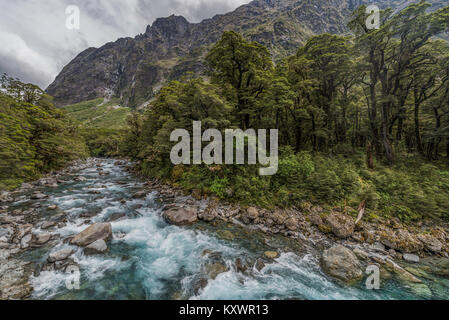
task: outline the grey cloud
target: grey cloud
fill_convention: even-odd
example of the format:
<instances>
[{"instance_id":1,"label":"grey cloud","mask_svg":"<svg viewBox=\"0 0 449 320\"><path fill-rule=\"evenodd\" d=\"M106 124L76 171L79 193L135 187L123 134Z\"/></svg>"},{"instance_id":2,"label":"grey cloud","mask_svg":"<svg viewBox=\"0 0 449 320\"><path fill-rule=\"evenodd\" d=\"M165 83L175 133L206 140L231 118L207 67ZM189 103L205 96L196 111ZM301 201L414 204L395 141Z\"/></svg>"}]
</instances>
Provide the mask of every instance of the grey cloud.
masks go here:
<instances>
[{"instance_id":1,"label":"grey cloud","mask_svg":"<svg viewBox=\"0 0 449 320\"><path fill-rule=\"evenodd\" d=\"M6 72L12 76L18 77L24 81L35 83L44 88L49 85L60 70L81 51L92 46L97 47L121 37L134 36L145 31L147 25L152 23L156 18L173 14L182 15L192 22L197 22L210 17L230 11L251 0L95 0L18 0L14 1L6 0L0 0L0 72ZM66 7L72 4L79 6L81 15L81 29L77 31L65 29L65 11Z\"/></svg>"}]
</instances>

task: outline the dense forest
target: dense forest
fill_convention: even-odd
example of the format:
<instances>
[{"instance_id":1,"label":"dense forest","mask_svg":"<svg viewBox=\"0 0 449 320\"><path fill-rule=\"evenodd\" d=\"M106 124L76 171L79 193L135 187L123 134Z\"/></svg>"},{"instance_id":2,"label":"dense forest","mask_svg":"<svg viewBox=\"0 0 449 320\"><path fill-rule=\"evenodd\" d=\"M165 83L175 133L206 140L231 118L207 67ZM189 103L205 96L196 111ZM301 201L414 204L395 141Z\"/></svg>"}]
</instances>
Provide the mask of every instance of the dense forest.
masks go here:
<instances>
[{"instance_id":1,"label":"dense forest","mask_svg":"<svg viewBox=\"0 0 449 320\"><path fill-rule=\"evenodd\" d=\"M406 221L428 218L449 218L449 43L436 37L449 30L449 6L430 13L429 4L422 2L410 6L393 16L390 8L382 12L383 20L379 29L367 30L364 5L353 13L349 26L353 32L351 36L324 34L311 37L293 56L274 62L267 48L256 42L251 42L235 31L227 31L206 55L207 73L203 78L192 75L165 85L144 112L137 111L128 116L127 130L106 119L104 128L96 127L88 116L90 112L100 115L115 103L102 104L98 101L82 103L63 109L54 108L50 97L38 88L4 76L0 96L0 189L10 189L45 172L59 168L71 160L88 155L101 156L128 157L137 162L144 176L154 177L184 188L196 196L213 195L225 200L270 207L274 206L305 208L313 204L339 208L355 215L360 204L366 204L368 217L394 216ZM275 176L258 176L258 165L172 165L169 152L175 143L169 141L173 129L186 129L191 133L193 121L202 121L203 128L279 129L279 170ZM83 126L64 114L68 111L77 115ZM113 118L122 116L129 111L116 109Z\"/></svg>"},{"instance_id":2,"label":"dense forest","mask_svg":"<svg viewBox=\"0 0 449 320\"><path fill-rule=\"evenodd\" d=\"M0 102L0 191L18 187L22 182L37 179L41 174L62 168L71 161L88 156L88 152L83 139L78 133L78 128L67 119L62 110L54 107L51 97L35 85L23 83L16 79L3 75L1 79Z\"/></svg>"},{"instance_id":3,"label":"dense forest","mask_svg":"<svg viewBox=\"0 0 449 320\"><path fill-rule=\"evenodd\" d=\"M425 217L447 217L449 206L449 64L449 44L434 37L449 29L449 7L428 13L429 4L422 2L410 6L393 16L389 8L380 15L384 18L379 29L367 30L366 25L366 11L364 5L354 12L349 26L353 31L353 37L325 34L312 37L294 55L274 64L268 50L258 43L246 41L239 33L226 31L206 56L208 71L207 78L185 78L181 81L174 81L163 88L144 115L134 114L129 118L129 130L125 138L123 152L141 163L142 171L147 175L168 180L197 194L214 194L221 198L267 206L307 206L311 201L354 210L364 201L372 215L396 216L404 220L413 220ZM173 166L170 161L170 134L174 129L183 128L192 131L192 121L203 121L203 128L279 129L280 158L278 174L271 177L259 177L256 165L234 166Z\"/></svg>"}]
</instances>

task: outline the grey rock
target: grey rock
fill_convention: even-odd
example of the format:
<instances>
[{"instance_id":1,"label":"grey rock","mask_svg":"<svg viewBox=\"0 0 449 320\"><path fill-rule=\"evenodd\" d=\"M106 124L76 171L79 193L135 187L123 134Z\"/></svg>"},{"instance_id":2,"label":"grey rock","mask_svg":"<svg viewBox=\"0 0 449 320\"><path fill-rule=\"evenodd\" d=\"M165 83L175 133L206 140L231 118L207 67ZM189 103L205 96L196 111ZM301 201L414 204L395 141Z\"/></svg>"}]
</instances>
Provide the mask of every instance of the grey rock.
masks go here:
<instances>
[{"instance_id":1,"label":"grey rock","mask_svg":"<svg viewBox=\"0 0 449 320\"><path fill-rule=\"evenodd\" d=\"M262 259L258 259L255 264L255 268L259 271L261 271L265 266L265 264Z\"/></svg>"},{"instance_id":2,"label":"grey rock","mask_svg":"<svg viewBox=\"0 0 449 320\"><path fill-rule=\"evenodd\" d=\"M84 249L84 253L87 255L91 255L105 253L108 249L108 247L105 241L101 239L94 242L89 245Z\"/></svg>"},{"instance_id":3,"label":"grey rock","mask_svg":"<svg viewBox=\"0 0 449 320\"><path fill-rule=\"evenodd\" d=\"M44 199L48 197L47 195L40 192L36 192L32 194L31 197L32 200L40 200Z\"/></svg>"},{"instance_id":4,"label":"grey rock","mask_svg":"<svg viewBox=\"0 0 449 320\"><path fill-rule=\"evenodd\" d=\"M66 248L56 252L50 253L47 260L51 263L64 260L71 256L74 252L75 251L71 248Z\"/></svg>"},{"instance_id":5,"label":"grey rock","mask_svg":"<svg viewBox=\"0 0 449 320\"><path fill-rule=\"evenodd\" d=\"M407 253L403 254L403 259L408 262L419 263L420 259L419 256L418 256L414 254L410 254Z\"/></svg>"},{"instance_id":6,"label":"grey rock","mask_svg":"<svg viewBox=\"0 0 449 320\"><path fill-rule=\"evenodd\" d=\"M126 214L124 213L116 213L112 214L108 219L108 222L113 222L119 220L120 220L126 217Z\"/></svg>"},{"instance_id":7,"label":"grey rock","mask_svg":"<svg viewBox=\"0 0 449 320\"><path fill-rule=\"evenodd\" d=\"M46 221L48 222L44 222L41 227L43 229L48 229L53 227L57 225L57 223L53 221Z\"/></svg>"},{"instance_id":8,"label":"grey rock","mask_svg":"<svg viewBox=\"0 0 449 320\"><path fill-rule=\"evenodd\" d=\"M5 228L0 228L0 237L3 237L9 235L9 230Z\"/></svg>"},{"instance_id":9,"label":"grey rock","mask_svg":"<svg viewBox=\"0 0 449 320\"><path fill-rule=\"evenodd\" d=\"M358 281L362 279L363 275L359 261L354 253L349 249L341 245L337 244L329 249L324 251L321 259L323 270L331 276L342 281L346 283L353 283Z\"/></svg>"},{"instance_id":10,"label":"grey rock","mask_svg":"<svg viewBox=\"0 0 449 320\"><path fill-rule=\"evenodd\" d=\"M169 223L180 226L189 225L194 223L198 221L197 209L194 207L183 208L179 207L177 207L166 210L163 214L164 219L168 221Z\"/></svg>"},{"instance_id":11,"label":"grey rock","mask_svg":"<svg viewBox=\"0 0 449 320\"><path fill-rule=\"evenodd\" d=\"M71 239L70 243L74 245L83 246L87 246L92 243L96 241L101 239L105 241L112 239L112 227L110 223L97 223L92 225L80 233L76 235Z\"/></svg>"},{"instance_id":12,"label":"grey rock","mask_svg":"<svg viewBox=\"0 0 449 320\"><path fill-rule=\"evenodd\" d=\"M28 234L24 236L21 240L21 241L20 245L22 249L24 249L28 248L32 239L32 235L30 234Z\"/></svg>"},{"instance_id":13,"label":"grey rock","mask_svg":"<svg viewBox=\"0 0 449 320\"><path fill-rule=\"evenodd\" d=\"M146 197L148 193L147 191L138 191L140 192L136 192L132 197L135 199L141 199Z\"/></svg>"},{"instance_id":14,"label":"grey rock","mask_svg":"<svg viewBox=\"0 0 449 320\"><path fill-rule=\"evenodd\" d=\"M333 234L340 238L345 239L349 237L353 234L355 226L355 223L352 218L348 216L343 214L334 213L325 218L326 222L331 228Z\"/></svg>"},{"instance_id":15,"label":"grey rock","mask_svg":"<svg viewBox=\"0 0 449 320\"><path fill-rule=\"evenodd\" d=\"M416 237L424 244L425 248L432 252L437 253L441 252L443 247L443 244L436 238L430 235L423 235L421 234Z\"/></svg>"},{"instance_id":16,"label":"grey rock","mask_svg":"<svg viewBox=\"0 0 449 320\"><path fill-rule=\"evenodd\" d=\"M35 236L35 240L34 242L38 245L42 245L48 242L52 237L52 235L48 233L44 234L39 234Z\"/></svg>"}]
</instances>

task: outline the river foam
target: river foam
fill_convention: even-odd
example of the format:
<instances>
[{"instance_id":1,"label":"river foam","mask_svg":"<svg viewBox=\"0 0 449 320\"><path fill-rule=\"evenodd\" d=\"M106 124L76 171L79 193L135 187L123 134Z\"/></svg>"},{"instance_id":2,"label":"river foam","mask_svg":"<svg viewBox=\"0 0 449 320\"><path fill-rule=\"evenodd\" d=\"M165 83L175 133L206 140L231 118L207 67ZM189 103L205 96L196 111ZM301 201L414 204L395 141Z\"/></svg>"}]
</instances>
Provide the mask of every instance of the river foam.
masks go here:
<instances>
[{"instance_id":1,"label":"river foam","mask_svg":"<svg viewBox=\"0 0 449 320\"><path fill-rule=\"evenodd\" d=\"M88 179L82 182L69 182L53 191L47 203L58 205L67 215L66 225L54 231L64 238L80 232L93 222L107 221L113 214L124 213L124 217L112 223L114 238L109 244L109 252L103 255L85 256L82 248L73 247L76 251L73 258L80 268L80 290L67 290L65 283L68 277L64 272L45 271L30 280L34 289L33 298L42 299L226 299L232 300L245 299L393 299L416 298L413 294L392 284L375 293L362 287L343 287L327 277L321 270L318 257L311 253L285 252L258 271L254 266L255 261L263 255L263 250L269 249L264 243L271 243L270 239L251 245L253 240L237 227L231 230L237 235L236 240L231 241L220 238L218 229L208 226L183 228L167 224L161 217L161 205L156 192L150 193L145 199L133 199L132 195L143 187L142 182L114 164L112 160L101 160L98 164L110 174L103 176L99 175L96 166L88 167L77 174ZM238 258L249 263L249 270L245 273L237 272L234 261ZM207 271L218 264L222 269L213 280ZM97 212L92 218L82 218L82 213ZM66 248L68 244L61 244L49 251ZM89 195L88 191L98 191Z\"/></svg>"}]
</instances>

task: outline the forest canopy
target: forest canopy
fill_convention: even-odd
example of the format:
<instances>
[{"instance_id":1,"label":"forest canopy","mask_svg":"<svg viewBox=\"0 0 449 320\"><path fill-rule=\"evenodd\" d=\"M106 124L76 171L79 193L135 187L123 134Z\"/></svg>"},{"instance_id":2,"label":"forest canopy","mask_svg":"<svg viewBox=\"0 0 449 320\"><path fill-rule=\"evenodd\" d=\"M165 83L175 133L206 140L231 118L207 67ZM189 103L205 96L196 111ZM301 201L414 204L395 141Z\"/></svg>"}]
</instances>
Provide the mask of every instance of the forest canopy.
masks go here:
<instances>
[{"instance_id":1,"label":"forest canopy","mask_svg":"<svg viewBox=\"0 0 449 320\"><path fill-rule=\"evenodd\" d=\"M0 102L0 190L11 189L19 186L23 182L38 178L42 174L61 168L71 161L88 156L84 141L78 134L77 127L68 120L60 109L55 108L52 102L52 98L37 86L23 83L4 74L1 79Z\"/></svg>"},{"instance_id":2,"label":"forest canopy","mask_svg":"<svg viewBox=\"0 0 449 320\"><path fill-rule=\"evenodd\" d=\"M292 56L274 63L267 49L258 43L249 41L235 31L226 31L206 56L208 81L201 78L172 82L167 85L143 115L135 114L129 118L129 130L125 139L125 152L140 163L145 174L170 181L191 190L214 194L221 198L270 206L302 206L310 202L341 206L348 204L356 208L363 200L373 212L407 220L425 217L446 217L449 209L449 92L449 44L434 37L449 30L449 6L429 13L429 4L422 2L410 6L395 15L389 9L382 13L384 20L379 29L368 30L365 26L366 12L364 5L353 13L349 26L353 32L352 36L324 34L312 37ZM209 124L204 128L278 129L280 150L279 173L272 177L258 177L256 166L174 166L169 162L170 132L175 129L191 130L193 120Z\"/></svg>"}]
</instances>

